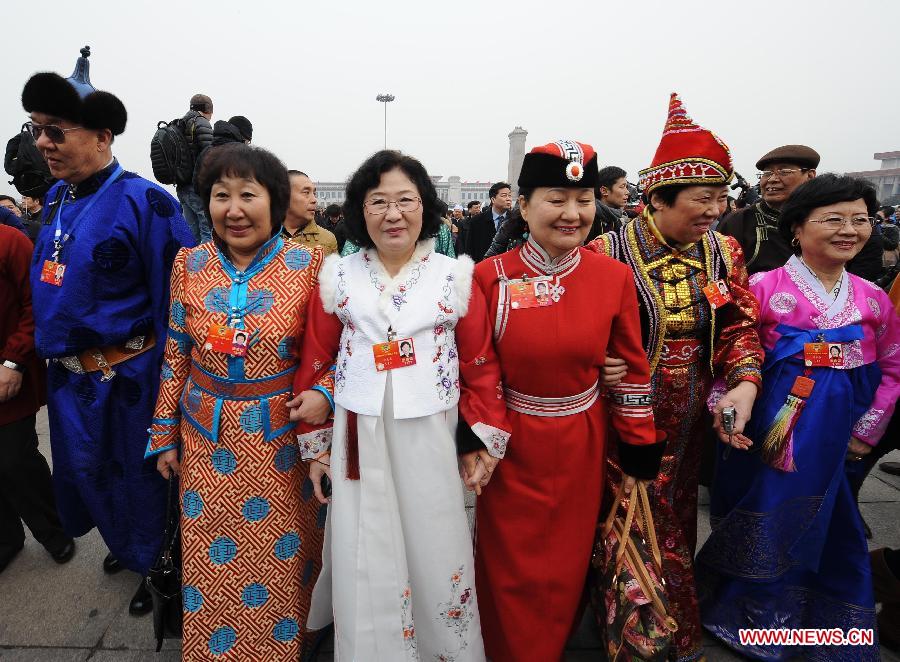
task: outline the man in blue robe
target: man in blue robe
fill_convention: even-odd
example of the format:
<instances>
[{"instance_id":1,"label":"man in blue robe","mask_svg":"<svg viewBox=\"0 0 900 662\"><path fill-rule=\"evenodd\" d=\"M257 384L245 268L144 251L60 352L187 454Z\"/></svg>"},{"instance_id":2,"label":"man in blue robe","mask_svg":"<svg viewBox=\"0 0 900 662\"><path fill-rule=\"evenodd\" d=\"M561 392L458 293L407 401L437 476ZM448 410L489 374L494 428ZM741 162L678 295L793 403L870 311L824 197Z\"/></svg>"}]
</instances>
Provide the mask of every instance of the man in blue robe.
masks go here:
<instances>
[{"instance_id":1,"label":"man in blue robe","mask_svg":"<svg viewBox=\"0 0 900 662\"><path fill-rule=\"evenodd\" d=\"M54 73L35 73L24 86L21 102L32 119L29 127L57 182L46 195L42 220L44 226L35 247L31 270L37 353L48 360L48 405L55 488L60 517L68 534L81 537L97 526L110 551L103 568L109 573L124 567L145 576L159 551L164 527L167 486L152 464L143 462L146 438L156 398L166 330L171 265L178 248L195 244L175 198L153 183L122 168L112 154L113 138L125 130L127 115L122 102L111 93L95 90L88 79L87 53L84 49L72 77L65 79ZM129 607L133 614L145 613L153 607L142 582Z\"/></svg>"}]
</instances>

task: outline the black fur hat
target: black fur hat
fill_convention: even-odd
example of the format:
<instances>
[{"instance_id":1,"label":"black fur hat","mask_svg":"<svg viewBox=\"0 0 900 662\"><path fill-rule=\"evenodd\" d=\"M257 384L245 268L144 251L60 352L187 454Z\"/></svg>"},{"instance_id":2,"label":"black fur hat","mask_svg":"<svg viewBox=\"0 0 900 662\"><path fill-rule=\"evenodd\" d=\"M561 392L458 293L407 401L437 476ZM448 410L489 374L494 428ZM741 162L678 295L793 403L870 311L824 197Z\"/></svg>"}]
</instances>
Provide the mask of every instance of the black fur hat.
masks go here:
<instances>
[{"instance_id":1,"label":"black fur hat","mask_svg":"<svg viewBox=\"0 0 900 662\"><path fill-rule=\"evenodd\" d=\"M111 93L102 91L93 91L82 98L74 86L66 79L55 73L48 72L34 74L27 82L22 93L22 103L26 112L40 112L74 122L87 128L96 130L109 129L114 136L124 133L127 121L127 112L121 101Z\"/></svg>"}]
</instances>

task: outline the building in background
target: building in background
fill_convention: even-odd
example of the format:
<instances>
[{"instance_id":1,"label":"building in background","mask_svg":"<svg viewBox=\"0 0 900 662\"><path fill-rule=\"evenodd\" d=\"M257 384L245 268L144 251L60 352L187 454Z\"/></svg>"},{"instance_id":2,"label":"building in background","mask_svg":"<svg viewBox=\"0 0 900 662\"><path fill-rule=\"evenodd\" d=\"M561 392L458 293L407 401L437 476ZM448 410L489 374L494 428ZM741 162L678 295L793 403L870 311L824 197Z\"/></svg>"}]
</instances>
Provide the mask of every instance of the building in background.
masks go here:
<instances>
[{"instance_id":1,"label":"building in background","mask_svg":"<svg viewBox=\"0 0 900 662\"><path fill-rule=\"evenodd\" d=\"M492 182L474 182L464 181L458 176L450 176L445 182L442 176L432 176L439 198L449 206L460 204L464 206L471 200L486 202L489 198L488 192ZM318 205L323 208L331 204L342 204L345 200L345 182L325 182L317 181L316 184Z\"/></svg>"},{"instance_id":2,"label":"building in background","mask_svg":"<svg viewBox=\"0 0 900 662\"><path fill-rule=\"evenodd\" d=\"M432 176L439 198L450 207L459 204L464 206L471 201L480 201L485 204L489 199L489 190L494 181L463 181L459 176L453 175L444 180L443 176ZM518 188L516 184L525 154L525 140L528 132L518 125L509 135L509 154L507 179L513 186L513 193L516 194ZM345 197L345 182L315 182L319 206L323 208L330 204L343 204Z\"/></svg>"},{"instance_id":3,"label":"building in background","mask_svg":"<svg viewBox=\"0 0 900 662\"><path fill-rule=\"evenodd\" d=\"M874 153L874 159L881 162L881 167L877 170L854 172L846 173L852 176L866 179L874 185L877 191L879 201L883 204L897 204L900 200L900 151L890 151L892 152Z\"/></svg>"}]
</instances>

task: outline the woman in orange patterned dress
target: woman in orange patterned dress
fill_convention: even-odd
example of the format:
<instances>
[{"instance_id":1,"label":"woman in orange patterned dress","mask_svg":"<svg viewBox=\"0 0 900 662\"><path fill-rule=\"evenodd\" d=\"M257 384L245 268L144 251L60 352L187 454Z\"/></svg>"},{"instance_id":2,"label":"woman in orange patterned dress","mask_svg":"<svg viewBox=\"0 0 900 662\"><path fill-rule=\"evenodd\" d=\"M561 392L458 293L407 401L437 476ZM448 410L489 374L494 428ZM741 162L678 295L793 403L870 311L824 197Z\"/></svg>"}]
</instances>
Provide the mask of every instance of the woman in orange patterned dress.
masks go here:
<instances>
[{"instance_id":1,"label":"woman in orange patterned dress","mask_svg":"<svg viewBox=\"0 0 900 662\"><path fill-rule=\"evenodd\" d=\"M303 333L306 309L322 260L322 253L285 243L278 234L290 193L287 170L270 152L244 145L228 145L209 152L199 179L214 229L214 240L178 253L172 272L170 321L158 399L146 455L156 455L161 474L180 473L184 616L183 651L184 660L298 660L310 636L304 627L312 591L320 568L325 508L316 501L299 453L287 406L297 362L294 351ZM315 398L311 398L302 413L311 420L324 421L328 414L327 400L313 411ZM330 375L313 387L331 393Z\"/></svg>"}]
</instances>

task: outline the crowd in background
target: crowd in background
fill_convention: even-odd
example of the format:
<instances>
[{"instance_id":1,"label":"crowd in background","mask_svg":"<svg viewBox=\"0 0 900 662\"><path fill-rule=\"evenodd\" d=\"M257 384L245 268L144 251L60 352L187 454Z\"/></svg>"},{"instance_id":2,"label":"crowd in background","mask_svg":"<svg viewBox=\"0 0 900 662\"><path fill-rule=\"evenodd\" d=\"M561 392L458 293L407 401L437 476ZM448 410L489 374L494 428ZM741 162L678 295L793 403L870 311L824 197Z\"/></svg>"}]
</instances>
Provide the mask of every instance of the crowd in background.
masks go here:
<instances>
[{"instance_id":1,"label":"crowd in background","mask_svg":"<svg viewBox=\"0 0 900 662\"><path fill-rule=\"evenodd\" d=\"M155 177L176 186L177 198L118 163L112 141L125 130L127 115L120 99L91 85L82 56L73 78L37 73L24 86L21 102L31 118L21 136L46 160L26 194L0 196L0 304L9 312L0 326L0 443L14 451L0 455L0 572L24 546L23 521L58 564L73 558L76 538L97 527L109 549L103 571L132 570L142 577L129 606L135 616L154 609L145 578L159 555L167 512L167 481L179 481L184 659L295 659L313 654L333 621L338 659L547 661L559 658L582 606L585 581L593 586L599 625L617 654L614 626L623 597L602 583L609 555L595 528L638 485L645 489L660 545L658 565L668 618L653 614L649 628L672 660L701 660L703 629L749 658L788 659L799 649L744 644L741 628L872 628L884 644L900 642L900 551L865 548L871 534L855 503L866 475L900 442L894 409L900 389L898 214L863 180L821 172L821 156L808 145L782 145L758 156L755 186L734 173L731 151L719 137L695 123L673 93L659 150L635 183L586 143L562 139L530 150L516 184L495 182L486 201L450 207L439 199L423 163L394 150L378 151L348 178L345 204L319 207L313 178L252 143L253 125L244 115L214 122L211 97L194 94L184 115L159 128L151 146ZM711 489L712 536L697 550L698 485ZM47 404L54 472L37 450L36 412ZM838 647L819 659L878 659L877 646ZM474 544L462 505L463 488L479 494ZM900 475L900 463L885 462L879 470ZM178 170L177 153L189 153L188 167Z\"/></svg>"}]
</instances>

